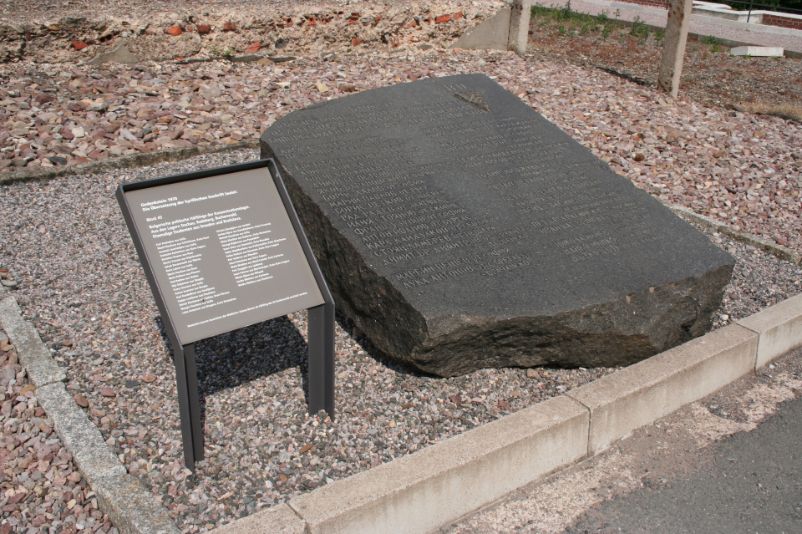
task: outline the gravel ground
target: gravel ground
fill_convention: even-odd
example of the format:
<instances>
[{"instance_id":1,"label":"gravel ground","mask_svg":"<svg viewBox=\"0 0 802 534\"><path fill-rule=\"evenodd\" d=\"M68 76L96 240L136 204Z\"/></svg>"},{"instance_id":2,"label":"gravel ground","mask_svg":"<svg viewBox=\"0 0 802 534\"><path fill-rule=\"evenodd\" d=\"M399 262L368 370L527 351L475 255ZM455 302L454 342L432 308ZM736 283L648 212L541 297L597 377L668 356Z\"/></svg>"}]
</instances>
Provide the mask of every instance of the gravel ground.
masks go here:
<instances>
[{"instance_id":1,"label":"gravel ground","mask_svg":"<svg viewBox=\"0 0 802 534\"><path fill-rule=\"evenodd\" d=\"M183 468L173 370L159 330L158 315L112 193L119 182L254 159L256 151L237 151L135 170L3 185L0 197L0 259L21 285L15 295L69 374L69 388L129 470L160 497L182 529L197 532L420 448L599 377L612 369L485 370L452 379L432 379L370 357L363 342L337 327L337 422L306 415L302 388L305 324L303 313L211 340L198 346L201 387L205 395L207 456L194 478ZM465 20L415 23L382 42L382 22L362 16L376 7L354 1L346 6L360 11L358 43L338 25L331 42L296 27L286 48L273 36L262 44L270 57L249 63L218 61L188 64L147 62L134 66L21 61L0 66L0 172L83 162L125 154L196 145L217 145L255 138L278 117L321 100L422 77L477 72L489 74L649 193L801 251L802 124L710 107L686 99L673 100L599 70L533 56L523 59L509 53L450 51L442 47ZM738 257L735 274L715 321L719 326L802 291L800 268L715 234L712 239ZM113 2L111 6L139 9L145 2ZM296 59L275 62L288 48ZM47 3L36 1L30 9L33 14ZM445 5L475 6L477 2L453 2ZM251 37L232 32L241 44ZM244 2L244 9L259 9L255 2ZM180 8L198 3L170 3ZM270 2L277 10L288 3Z\"/></svg>"},{"instance_id":2,"label":"gravel ground","mask_svg":"<svg viewBox=\"0 0 802 534\"><path fill-rule=\"evenodd\" d=\"M363 343L338 326L336 334L338 420L306 416L302 385L304 352L305 316L303 312L201 343L198 349L201 387L205 396L207 456L194 478L183 468L173 370L160 333L157 313L113 195L118 182L254 159L256 151L241 151L224 154L201 156L182 162L102 175L71 176L49 181L5 184L0 202L1 212L14 215L4 227L1 254L20 286L15 293L25 314L34 321L58 361L67 367L70 389L130 471L158 495L183 530L202 530L416 450L602 376L613 369L516 369L484 370L457 378L434 379L370 357ZM715 322L721 325L802 291L802 269L717 234L712 239L738 257L737 269Z\"/></svg>"},{"instance_id":3,"label":"gravel ground","mask_svg":"<svg viewBox=\"0 0 802 534\"><path fill-rule=\"evenodd\" d=\"M65 533L86 532L117 533L108 517L99 510L97 499L75 466L69 453L64 450L51 422L37 402L35 389L19 363L13 343L4 332L0 329L0 423L3 431L0 437L0 534L15 532L54 532Z\"/></svg>"},{"instance_id":4,"label":"gravel ground","mask_svg":"<svg viewBox=\"0 0 802 534\"><path fill-rule=\"evenodd\" d=\"M216 62L195 64L155 63L134 67L111 65L99 67L21 63L2 66L0 100L0 173L25 166L31 168L83 162L111 156L179 147L217 145L255 138L277 118L293 110L349 93L429 76L482 72L491 76L639 186L669 202L680 204L733 226L802 252L802 123L701 105L689 100L667 98L652 90L595 69L533 57L522 59L510 53L447 51L422 43L392 52L368 49L327 59L301 58L285 63L242 63Z\"/></svg>"},{"instance_id":5,"label":"gravel ground","mask_svg":"<svg viewBox=\"0 0 802 534\"><path fill-rule=\"evenodd\" d=\"M707 105L734 108L752 107L781 114L786 113L802 122L802 58L779 58L739 57L730 55L730 48L714 38L698 38L690 36L685 52L680 92L691 99ZM554 59L558 58L578 64L614 70L656 88L657 70L663 47L663 30L639 24L631 24L574 13L569 15L563 11L540 8L532 18L532 35L530 41L533 53Z\"/></svg>"},{"instance_id":6,"label":"gravel ground","mask_svg":"<svg viewBox=\"0 0 802 534\"><path fill-rule=\"evenodd\" d=\"M309 12L327 9L349 9L378 6L436 6L443 5L476 6L484 3L489 10L503 3L501 0L452 0L436 2L413 0L211 0L171 0L167 1L139 0L115 0L100 2L89 0L63 0L56 2L52 0L0 0L0 23L13 24L37 24L69 17L83 16L97 19L108 18L151 19L156 18L163 14L178 13L233 13L243 16L256 17L270 11L292 12L298 10Z\"/></svg>"}]
</instances>

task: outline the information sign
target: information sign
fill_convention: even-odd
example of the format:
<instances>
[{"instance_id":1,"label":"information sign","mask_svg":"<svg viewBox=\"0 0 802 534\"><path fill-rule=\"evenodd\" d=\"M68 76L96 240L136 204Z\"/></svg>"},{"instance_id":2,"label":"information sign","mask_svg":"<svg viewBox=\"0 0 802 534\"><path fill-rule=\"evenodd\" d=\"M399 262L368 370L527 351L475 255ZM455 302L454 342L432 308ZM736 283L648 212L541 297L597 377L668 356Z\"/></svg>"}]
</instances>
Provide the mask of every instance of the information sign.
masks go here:
<instances>
[{"instance_id":1,"label":"information sign","mask_svg":"<svg viewBox=\"0 0 802 534\"><path fill-rule=\"evenodd\" d=\"M182 427L185 431L185 455L188 466L203 457L202 432L193 346L195 342L303 309L310 309L310 354L309 407L312 412L325 408L333 417L333 302L272 159L252 163L121 185L118 191L118 199L168 332L178 373L179 402L182 408ZM187 450L195 452L187 457Z\"/></svg>"}]
</instances>

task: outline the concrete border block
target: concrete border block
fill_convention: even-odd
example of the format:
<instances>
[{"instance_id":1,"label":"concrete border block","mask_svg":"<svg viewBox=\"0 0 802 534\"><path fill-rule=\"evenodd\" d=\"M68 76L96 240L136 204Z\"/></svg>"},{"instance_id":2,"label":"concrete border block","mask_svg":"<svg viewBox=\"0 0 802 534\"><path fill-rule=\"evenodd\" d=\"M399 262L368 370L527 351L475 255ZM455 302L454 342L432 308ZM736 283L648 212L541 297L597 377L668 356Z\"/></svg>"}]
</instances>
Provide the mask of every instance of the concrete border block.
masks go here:
<instances>
[{"instance_id":1,"label":"concrete border block","mask_svg":"<svg viewBox=\"0 0 802 534\"><path fill-rule=\"evenodd\" d=\"M738 47L731 48L730 55L735 56L766 57L784 57L784 49L780 47L752 46L740 46Z\"/></svg>"},{"instance_id":2,"label":"concrete border block","mask_svg":"<svg viewBox=\"0 0 802 534\"><path fill-rule=\"evenodd\" d=\"M305 534L306 523L286 504L281 504L245 517L212 530L213 534L257 534L261 533L282 534Z\"/></svg>"},{"instance_id":3,"label":"concrete border block","mask_svg":"<svg viewBox=\"0 0 802 534\"><path fill-rule=\"evenodd\" d=\"M688 208L675 204L665 203L671 210L684 216L699 224L728 236L736 240L772 254L776 257L793 263L798 265L802 265L802 256L789 248L778 244L768 239L744 232L735 230L727 224L717 221L707 216L699 214Z\"/></svg>"},{"instance_id":4,"label":"concrete border block","mask_svg":"<svg viewBox=\"0 0 802 534\"><path fill-rule=\"evenodd\" d=\"M588 448L591 455L602 451L615 441L628 435L633 431L713 392L754 370L758 339L757 334L738 325L730 325L647 359L568 392L568 395L590 409L591 419Z\"/></svg>"},{"instance_id":5,"label":"concrete border block","mask_svg":"<svg viewBox=\"0 0 802 534\"><path fill-rule=\"evenodd\" d=\"M57 383L38 388L36 392L37 399L47 414L53 421L55 429L65 446L71 453L78 467L93 489L98 480L112 476L126 474L125 468L107 446L97 428L77 405L61 383Z\"/></svg>"},{"instance_id":6,"label":"concrete border block","mask_svg":"<svg viewBox=\"0 0 802 534\"><path fill-rule=\"evenodd\" d=\"M465 32L452 46L452 48L471 49L507 50L509 37L510 27L511 7L503 7L493 16L485 20L475 27Z\"/></svg>"},{"instance_id":7,"label":"concrete border block","mask_svg":"<svg viewBox=\"0 0 802 534\"><path fill-rule=\"evenodd\" d=\"M306 522L310 533L427 532L482 506L564 465L569 464L585 456L588 432L589 411L568 397L556 397L451 438L440 443L292 499L289 504Z\"/></svg>"},{"instance_id":8,"label":"concrete border block","mask_svg":"<svg viewBox=\"0 0 802 534\"><path fill-rule=\"evenodd\" d=\"M797 347L802 346L802 293L774 305L748 317L735 322L759 335L756 364L756 369L762 367L779 356Z\"/></svg>"},{"instance_id":9,"label":"concrete border block","mask_svg":"<svg viewBox=\"0 0 802 534\"><path fill-rule=\"evenodd\" d=\"M14 298L10 296L0 299L0 324L6 332L11 341L15 346L21 362L35 386L39 388L49 384L63 382L66 378L65 372L53 359L49 351L45 346L33 325L22 318L21 311Z\"/></svg>"},{"instance_id":10,"label":"concrete border block","mask_svg":"<svg viewBox=\"0 0 802 534\"><path fill-rule=\"evenodd\" d=\"M110 517L115 527L124 534L176 534L180 532L170 519L166 511L161 505L156 497L147 491L135 477L124 472L110 476L97 478L90 485L96 494L101 507Z\"/></svg>"}]
</instances>

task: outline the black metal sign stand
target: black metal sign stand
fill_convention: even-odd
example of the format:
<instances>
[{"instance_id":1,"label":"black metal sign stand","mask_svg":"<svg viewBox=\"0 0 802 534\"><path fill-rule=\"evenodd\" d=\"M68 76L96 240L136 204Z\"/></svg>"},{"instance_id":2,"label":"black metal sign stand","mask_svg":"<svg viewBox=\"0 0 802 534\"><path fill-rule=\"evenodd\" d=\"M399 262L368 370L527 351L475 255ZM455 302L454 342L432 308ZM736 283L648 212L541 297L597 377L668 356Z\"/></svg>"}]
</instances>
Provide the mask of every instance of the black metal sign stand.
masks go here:
<instances>
[{"instance_id":1,"label":"black metal sign stand","mask_svg":"<svg viewBox=\"0 0 802 534\"><path fill-rule=\"evenodd\" d=\"M335 312L333 300L275 164L272 159L133 183L122 183L118 189L117 197L163 321L171 347L175 367L185 465L194 472L196 462L204 459L204 436L194 343L181 344L174 325L145 252L139 231L134 221L126 193L135 190L264 167L269 171L324 301L323 304L308 309L308 408L310 415L325 410L332 419L335 415L334 396L334 334Z\"/></svg>"}]
</instances>

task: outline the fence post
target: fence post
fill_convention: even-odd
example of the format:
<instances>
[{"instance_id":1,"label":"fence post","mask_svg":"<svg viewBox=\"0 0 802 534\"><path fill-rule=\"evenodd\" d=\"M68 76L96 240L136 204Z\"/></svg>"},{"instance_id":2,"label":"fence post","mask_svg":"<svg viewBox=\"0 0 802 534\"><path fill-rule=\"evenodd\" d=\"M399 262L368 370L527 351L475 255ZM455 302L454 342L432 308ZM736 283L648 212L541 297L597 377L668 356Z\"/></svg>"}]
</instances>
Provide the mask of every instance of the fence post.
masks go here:
<instances>
[{"instance_id":1,"label":"fence post","mask_svg":"<svg viewBox=\"0 0 802 534\"><path fill-rule=\"evenodd\" d=\"M688 32L689 21L692 10L692 0L671 0L668 12L661 63L659 68L658 83L659 88L675 97L678 93Z\"/></svg>"},{"instance_id":2,"label":"fence post","mask_svg":"<svg viewBox=\"0 0 802 534\"><path fill-rule=\"evenodd\" d=\"M511 8L510 23L508 41L508 49L516 52L520 55L524 55L527 49L531 9L531 0L513 0Z\"/></svg>"}]
</instances>

